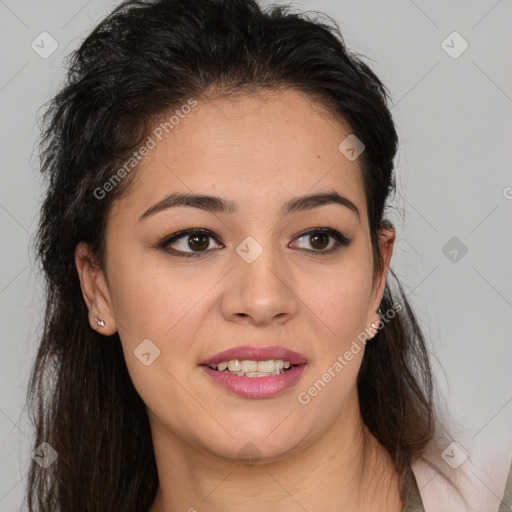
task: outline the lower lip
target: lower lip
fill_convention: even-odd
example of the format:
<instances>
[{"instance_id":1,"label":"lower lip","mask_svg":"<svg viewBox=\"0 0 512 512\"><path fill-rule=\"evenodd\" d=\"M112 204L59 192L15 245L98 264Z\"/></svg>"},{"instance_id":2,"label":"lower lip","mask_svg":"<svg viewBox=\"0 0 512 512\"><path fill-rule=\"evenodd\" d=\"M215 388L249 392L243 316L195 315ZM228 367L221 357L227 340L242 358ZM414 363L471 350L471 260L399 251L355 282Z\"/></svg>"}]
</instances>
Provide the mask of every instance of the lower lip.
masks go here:
<instances>
[{"instance_id":1,"label":"lower lip","mask_svg":"<svg viewBox=\"0 0 512 512\"><path fill-rule=\"evenodd\" d=\"M265 377L247 377L234 375L226 372L220 372L205 366L200 367L218 384L229 391L239 396L256 399L269 398L277 396L294 385L299 379L306 367L306 363L294 367L290 370L284 372L278 375Z\"/></svg>"}]
</instances>

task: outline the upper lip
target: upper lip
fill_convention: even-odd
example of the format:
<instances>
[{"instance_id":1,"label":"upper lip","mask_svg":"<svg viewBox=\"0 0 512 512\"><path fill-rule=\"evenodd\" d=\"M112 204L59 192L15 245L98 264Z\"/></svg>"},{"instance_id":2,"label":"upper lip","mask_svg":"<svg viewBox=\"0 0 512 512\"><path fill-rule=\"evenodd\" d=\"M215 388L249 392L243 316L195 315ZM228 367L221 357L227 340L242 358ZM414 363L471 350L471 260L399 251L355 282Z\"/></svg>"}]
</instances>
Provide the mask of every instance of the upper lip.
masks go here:
<instances>
[{"instance_id":1,"label":"upper lip","mask_svg":"<svg viewBox=\"0 0 512 512\"><path fill-rule=\"evenodd\" d=\"M207 366L212 365L231 360L251 360L255 361L278 360L288 361L293 365L297 365L306 363L306 359L303 355L280 346L240 346L225 350L201 362L200 365Z\"/></svg>"}]
</instances>

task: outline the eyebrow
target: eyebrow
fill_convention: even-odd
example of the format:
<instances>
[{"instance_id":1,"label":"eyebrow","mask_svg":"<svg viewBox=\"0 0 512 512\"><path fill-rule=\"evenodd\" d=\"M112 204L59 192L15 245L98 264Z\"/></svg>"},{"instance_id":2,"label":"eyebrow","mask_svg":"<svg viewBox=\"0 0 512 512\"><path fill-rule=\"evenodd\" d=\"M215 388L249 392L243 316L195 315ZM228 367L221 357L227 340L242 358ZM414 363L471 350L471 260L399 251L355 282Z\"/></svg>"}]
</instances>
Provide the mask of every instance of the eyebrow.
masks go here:
<instances>
[{"instance_id":1,"label":"eyebrow","mask_svg":"<svg viewBox=\"0 0 512 512\"><path fill-rule=\"evenodd\" d=\"M186 206L200 209L209 212L235 214L239 211L234 201L215 196L190 193L171 193L148 209L139 217L138 222L158 213L173 208ZM335 191L320 193L305 195L293 198L287 201L281 208L281 214L284 216L292 213L306 211L326 205L331 204L337 204L346 207L355 214L360 222L360 213L358 208L351 200Z\"/></svg>"}]
</instances>

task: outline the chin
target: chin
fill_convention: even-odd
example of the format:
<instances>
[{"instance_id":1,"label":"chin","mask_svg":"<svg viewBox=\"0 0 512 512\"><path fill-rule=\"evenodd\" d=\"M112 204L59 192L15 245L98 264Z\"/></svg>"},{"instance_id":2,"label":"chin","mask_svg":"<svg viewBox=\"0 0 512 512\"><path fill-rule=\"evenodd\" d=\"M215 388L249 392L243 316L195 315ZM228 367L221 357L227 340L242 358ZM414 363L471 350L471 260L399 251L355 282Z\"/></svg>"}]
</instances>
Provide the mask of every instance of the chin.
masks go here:
<instances>
[{"instance_id":1,"label":"chin","mask_svg":"<svg viewBox=\"0 0 512 512\"><path fill-rule=\"evenodd\" d=\"M224 431L220 438L212 436L204 441L209 450L217 456L230 459L237 459L248 465L275 462L286 458L304 442L300 432L290 423L285 429L282 423L279 427L279 422L272 422L271 428L266 422L254 423L245 422L230 430L232 437ZM212 443L213 438L216 442Z\"/></svg>"}]
</instances>

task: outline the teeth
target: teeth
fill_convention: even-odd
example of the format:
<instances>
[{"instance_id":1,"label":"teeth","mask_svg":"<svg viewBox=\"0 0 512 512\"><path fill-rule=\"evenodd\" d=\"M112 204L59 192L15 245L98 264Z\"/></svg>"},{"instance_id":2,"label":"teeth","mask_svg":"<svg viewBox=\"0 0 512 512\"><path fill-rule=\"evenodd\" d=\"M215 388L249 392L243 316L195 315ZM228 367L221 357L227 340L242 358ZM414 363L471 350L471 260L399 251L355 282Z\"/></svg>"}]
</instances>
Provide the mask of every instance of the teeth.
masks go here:
<instances>
[{"instance_id":1,"label":"teeth","mask_svg":"<svg viewBox=\"0 0 512 512\"><path fill-rule=\"evenodd\" d=\"M227 367L228 369L228 362L222 362L218 364L218 371L224 371Z\"/></svg>"},{"instance_id":2,"label":"teeth","mask_svg":"<svg viewBox=\"0 0 512 512\"><path fill-rule=\"evenodd\" d=\"M241 361L239 360L230 360L228 363L228 368L230 372L233 372L241 370Z\"/></svg>"},{"instance_id":3,"label":"teeth","mask_svg":"<svg viewBox=\"0 0 512 512\"><path fill-rule=\"evenodd\" d=\"M276 368L277 370L277 364L275 364L279 361L270 360L266 360L268 361L259 361L257 365L257 371L260 372L272 373ZM278 362L282 363L282 360Z\"/></svg>"},{"instance_id":4,"label":"teeth","mask_svg":"<svg viewBox=\"0 0 512 512\"><path fill-rule=\"evenodd\" d=\"M260 369L258 368L259 364L257 361L245 360L244 360L242 361L241 362L241 368L242 372L247 373L256 372Z\"/></svg>"},{"instance_id":5,"label":"teeth","mask_svg":"<svg viewBox=\"0 0 512 512\"><path fill-rule=\"evenodd\" d=\"M222 372L228 372L239 376L258 377L263 377L267 376L278 375L291 367L290 361L276 360L255 361L251 360L230 360L209 366L212 368Z\"/></svg>"}]
</instances>

